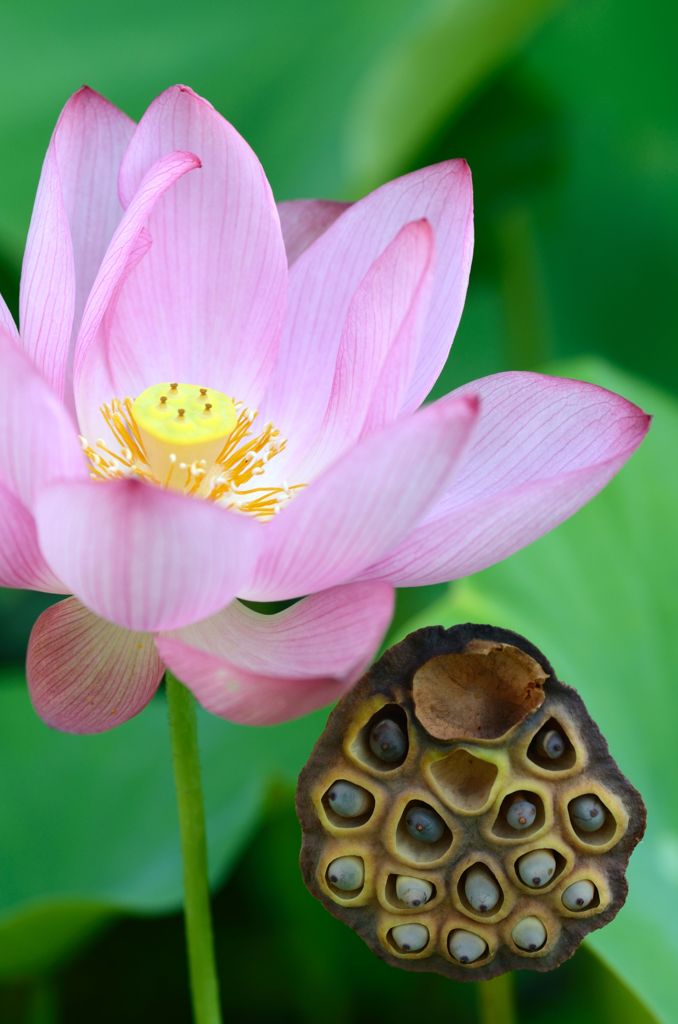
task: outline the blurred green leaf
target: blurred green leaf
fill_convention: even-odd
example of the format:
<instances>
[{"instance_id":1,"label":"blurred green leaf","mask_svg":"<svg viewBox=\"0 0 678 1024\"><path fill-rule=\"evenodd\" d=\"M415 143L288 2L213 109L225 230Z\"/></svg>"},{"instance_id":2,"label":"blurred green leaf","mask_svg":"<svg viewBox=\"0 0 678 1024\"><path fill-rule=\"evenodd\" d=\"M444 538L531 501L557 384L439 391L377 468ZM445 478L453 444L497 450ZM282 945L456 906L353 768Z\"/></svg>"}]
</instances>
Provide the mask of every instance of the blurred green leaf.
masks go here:
<instances>
[{"instance_id":1,"label":"blurred green leaf","mask_svg":"<svg viewBox=\"0 0 678 1024\"><path fill-rule=\"evenodd\" d=\"M386 178L394 176L440 127L450 111L457 111L473 90L512 55L537 26L560 4L561 0L458 0L440 0L429 6L428 14L412 24L411 30L371 63L366 79L357 97L349 124L348 145L353 179L361 191L376 187Z\"/></svg>"},{"instance_id":2,"label":"blurred green leaf","mask_svg":"<svg viewBox=\"0 0 678 1024\"><path fill-rule=\"evenodd\" d=\"M675 967L678 957L678 806L675 793L675 725L678 714L678 698L673 667L678 549L673 542L678 496L675 455L678 444L678 403L654 388L596 362L577 362L558 369L565 375L592 380L632 398L655 416L650 434L631 462L596 500L553 533L499 565L451 587L446 597L409 626L466 621L489 622L522 632L544 650L563 679L580 690L620 766L642 793L648 808L648 833L630 862L630 899L613 923L586 940L664 1022L675 1022Z\"/></svg>"},{"instance_id":3,"label":"blurred green leaf","mask_svg":"<svg viewBox=\"0 0 678 1024\"><path fill-rule=\"evenodd\" d=\"M674 42L678 28L678 7L661 0L647 0L640 18L635 0L591 0L567 6L561 17L548 26L521 62L522 73L563 111L567 156L566 172L556 191L535 208L538 242L547 274L552 316L557 332L557 352L564 354L596 351L673 389L678 388L678 348L675 343L677 320L675 300L675 240L678 229L678 191L676 187L678 140L674 99L678 91L678 70Z\"/></svg>"},{"instance_id":4,"label":"blurred green leaf","mask_svg":"<svg viewBox=\"0 0 678 1024\"><path fill-rule=\"evenodd\" d=\"M476 229L475 259L470 294L446 379L454 379L463 355L465 379L486 372L486 351L470 319L479 300L478 280L499 306L493 345L496 356L492 370L533 368L551 358L595 353L678 391L678 316L674 299L675 238L678 233L678 140L674 98L678 91L674 41L678 27L678 9L662 0L648 0L640 19L634 0L589 0L568 5L546 24L498 79L485 84L461 113L455 108L446 124L406 166L410 167L458 155L468 158L474 177Z\"/></svg>"},{"instance_id":5,"label":"blurred green leaf","mask_svg":"<svg viewBox=\"0 0 678 1024\"><path fill-rule=\"evenodd\" d=\"M0 917L0 980L13 979L29 976L42 976L68 958L116 915L99 903L80 903L76 900L54 901L38 896L35 905L23 906L14 913L10 912Z\"/></svg>"},{"instance_id":6,"label":"blurred green leaf","mask_svg":"<svg viewBox=\"0 0 678 1024\"><path fill-rule=\"evenodd\" d=\"M44 150L57 116L68 95L86 81L136 117L154 96L174 81L184 80L210 99L243 132L259 154L279 196L322 195L339 197L356 186L381 182L481 79L511 52L553 5L555 0L522 0L510 4L497 0L425 0L413 6L408 0L342 0L320 4L307 0L278 4L271 0L256 0L252 3L168 0L161 5L122 0L113 7L76 0L58 7L46 0L26 0L3 17L4 58L0 70L0 90L21 100L4 106L0 120L0 148L13 157L3 164L1 176L0 249L16 264L24 238Z\"/></svg>"},{"instance_id":7,"label":"blurred green leaf","mask_svg":"<svg viewBox=\"0 0 678 1024\"><path fill-rule=\"evenodd\" d=\"M3 752L0 779L0 880L0 977L42 969L117 912L160 913L177 907L181 901L181 869L164 700L158 697L137 719L108 734L79 738L48 730L33 714L24 683L5 674L0 689L0 748ZM258 822L269 785L276 777L291 786L322 726L323 714L271 729L247 729L200 714L200 734L206 797L211 876L214 883L223 879Z\"/></svg>"}]
</instances>

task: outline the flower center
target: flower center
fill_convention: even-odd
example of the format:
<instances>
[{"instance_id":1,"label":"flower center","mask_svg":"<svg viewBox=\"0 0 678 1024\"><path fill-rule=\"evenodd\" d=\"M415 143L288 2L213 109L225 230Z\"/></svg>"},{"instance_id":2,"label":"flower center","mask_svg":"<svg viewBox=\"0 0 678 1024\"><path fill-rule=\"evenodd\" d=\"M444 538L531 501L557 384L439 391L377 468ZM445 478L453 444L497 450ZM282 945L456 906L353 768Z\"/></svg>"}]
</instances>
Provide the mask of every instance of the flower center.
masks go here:
<instances>
[{"instance_id":1,"label":"flower center","mask_svg":"<svg viewBox=\"0 0 678 1024\"><path fill-rule=\"evenodd\" d=\"M150 386L134 399L115 399L101 407L102 415L120 449L100 438L92 445L81 436L82 447L91 464L91 477L104 481L128 477L138 477L154 484L204 498L262 519L269 519L278 512L303 485L266 487L247 486L265 474L266 464L284 449L286 444L271 422L256 434L253 428L257 413L217 390L177 382Z\"/></svg>"}]
</instances>

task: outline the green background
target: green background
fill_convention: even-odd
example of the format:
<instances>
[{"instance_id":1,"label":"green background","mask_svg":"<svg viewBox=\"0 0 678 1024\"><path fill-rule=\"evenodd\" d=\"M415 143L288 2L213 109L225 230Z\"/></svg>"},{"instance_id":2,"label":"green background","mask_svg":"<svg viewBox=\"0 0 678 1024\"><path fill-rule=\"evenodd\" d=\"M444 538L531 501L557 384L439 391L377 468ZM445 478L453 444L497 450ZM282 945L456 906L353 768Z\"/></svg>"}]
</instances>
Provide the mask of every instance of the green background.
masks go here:
<instances>
[{"instance_id":1,"label":"green background","mask_svg":"<svg viewBox=\"0 0 678 1024\"><path fill-rule=\"evenodd\" d=\"M675 305L675 239L678 233L676 7L660 0L589 0L567 3L521 0L223 2L28 2L1 15L3 57L0 68L0 287L15 308L21 254L40 166L54 121L67 96L86 81L135 116L169 83L183 80L205 95L238 127L259 154L278 197L354 198L396 174L448 156L465 156L475 174L476 254L464 319L436 394L482 374L508 369L542 368L603 383L636 400L656 416L651 436L606 492L561 528L501 565L457 585L401 593L391 638L425 623L476 620L516 628L544 648L561 676L578 688L610 741L612 752L646 797L649 833L630 864L630 901L612 925L593 936L568 964L547 976L519 975L519 1019L532 1022L676 1022L675 966L678 956L678 801L675 790L675 726L678 703L672 669L678 559L675 541L678 360ZM101 737L75 738L51 732L33 716L21 666L29 629L46 598L0 590L0 1020L15 1023L188 1021L180 905L181 882L163 695L134 721ZM323 712L275 729L247 730L201 715L219 963L229 1020L343 1023L437 1019L476 1020L475 986L394 971L374 959L356 936L326 914L303 889L296 866L299 837L292 807L293 782L325 720Z\"/></svg>"}]
</instances>

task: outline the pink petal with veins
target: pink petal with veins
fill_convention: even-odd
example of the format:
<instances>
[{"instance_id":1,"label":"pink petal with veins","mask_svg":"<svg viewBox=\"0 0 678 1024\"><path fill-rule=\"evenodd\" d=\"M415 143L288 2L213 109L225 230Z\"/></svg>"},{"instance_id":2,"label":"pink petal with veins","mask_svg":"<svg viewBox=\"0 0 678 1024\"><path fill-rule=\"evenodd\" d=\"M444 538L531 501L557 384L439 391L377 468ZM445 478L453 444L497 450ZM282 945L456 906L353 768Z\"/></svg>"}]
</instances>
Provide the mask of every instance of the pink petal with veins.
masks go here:
<instances>
[{"instance_id":1,"label":"pink petal with veins","mask_svg":"<svg viewBox=\"0 0 678 1024\"><path fill-rule=\"evenodd\" d=\"M291 501L281 514L265 526L264 549L253 582L240 591L240 595L257 600L286 599L347 582L399 542L421 518L446 485L462 457L477 416L477 402L466 396L459 400L443 400L398 421L389 428L362 440Z\"/></svg>"},{"instance_id":2,"label":"pink petal with veins","mask_svg":"<svg viewBox=\"0 0 678 1024\"><path fill-rule=\"evenodd\" d=\"M89 291L107 246L123 212L117 189L117 176L122 156L133 133L134 123L107 100L85 86L71 97L62 111L48 148L39 184L22 268L20 314L22 342L32 359L60 397L71 404L70 383L73 338Z\"/></svg>"},{"instance_id":3,"label":"pink petal with veins","mask_svg":"<svg viewBox=\"0 0 678 1024\"><path fill-rule=\"evenodd\" d=\"M351 204L332 201L318 200L300 200L283 201L277 205L288 262L290 266L337 218Z\"/></svg>"},{"instance_id":4,"label":"pink petal with veins","mask_svg":"<svg viewBox=\"0 0 678 1024\"><path fill-rule=\"evenodd\" d=\"M64 731L75 733L96 733L115 727L142 711L156 691L165 671L151 636L122 629L95 616L72 597L49 608L38 618L30 637L27 660L27 674L31 699L36 711L47 724Z\"/></svg>"},{"instance_id":5,"label":"pink petal with veins","mask_svg":"<svg viewBox=\"0 0 678 1024\"><path fill-rule=\"evenodd\" d=\"M148 228L153 245L122 288L109 331L109 356L115 381L133 396L154 383L173 379L217 388L255 407L263 391L276 352L285 303L287 264L277 210L266 177L256 156L234 128L206 101L182 85L167 90L151 104L141 121L120 169L121 194L131 199L150 166L171 149L196 152L202 168L179 183L150 214Z\"/></svg>"},{"instance_id":6,"label":"pink petal with veins","mask_svg":"<svg viewBox=\"0 0 678 1024\"><path fill-rule=\"evenodd\" d=\"M42 491L35 511L40 545L49 564L80 600L96 614L126 628L143 632L177 628L208 616L231 601L251 577L261 539L262 523L208 502L134 480L55 485Z\"/></svg>"},{"instance_id":7,"label":"pink petal with veins","mask_svg":"<svg viewBox=\"0 0 678 1024\"><path fill-rule=\"evenodd\" d=\"M562 522L600 491L640 444L649 426L649 417L636 406L606 389L582 382L527 373L510 372L472 382L452 393L457 396L479 395L482 409L472 442L455 479L414 530L388 554L378 559L362 577L388 580L400 586L424 585L469 575L505 558Z\"/></svg>"},{"instance_id":8,"label":"pink petal with veins","mask_svg":"<svg viewBox=\"0 0 678 1024\"><path fill-rule=\"evenodd\" d=\"M227 719L246 724L268 724L295 718L340 697L362 673L373 656L392 616L394 591L386 584L377 583L342 586L313 595L274 615L261 615L236 602L210 619L183 630L157 637L158 650L168 666L193 692L207 709Z\"/></svg>"}]
</instances>

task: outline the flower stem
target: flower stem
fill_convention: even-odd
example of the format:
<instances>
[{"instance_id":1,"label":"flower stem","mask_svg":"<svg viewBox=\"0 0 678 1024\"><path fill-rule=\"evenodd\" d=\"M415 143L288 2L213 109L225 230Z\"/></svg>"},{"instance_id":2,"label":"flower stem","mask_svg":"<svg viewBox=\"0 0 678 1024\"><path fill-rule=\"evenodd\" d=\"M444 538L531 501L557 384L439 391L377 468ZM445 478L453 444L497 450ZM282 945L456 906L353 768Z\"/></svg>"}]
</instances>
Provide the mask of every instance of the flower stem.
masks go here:
<instances>
[{"instance_id":1,"label":"flower stem","mask_svg":"<svg viewBox=\"0 0 678 1024\"><path fill-rule=\"evenodd\" d=\"M191 693L168 672L166 684L175 786L177 799L183 863L185 921L194 1024L220 1024L221 1017L218 984L215 961L207 865L206 833L200 768L195 704Z\"/></svg>"},{"instance_id":2,"label":"flower stem","mask_svg":"<svg viewBox=\"0 0 678 1024\"><path fill-rule=\"evenodd\" d=\"M488 981L480 982L477 986L479 1001L479 1018L480 1024L516 1024L515 990L513 973L506 973Z\"/></svg>"}]
</instances>

